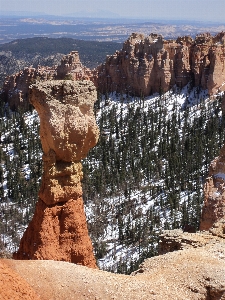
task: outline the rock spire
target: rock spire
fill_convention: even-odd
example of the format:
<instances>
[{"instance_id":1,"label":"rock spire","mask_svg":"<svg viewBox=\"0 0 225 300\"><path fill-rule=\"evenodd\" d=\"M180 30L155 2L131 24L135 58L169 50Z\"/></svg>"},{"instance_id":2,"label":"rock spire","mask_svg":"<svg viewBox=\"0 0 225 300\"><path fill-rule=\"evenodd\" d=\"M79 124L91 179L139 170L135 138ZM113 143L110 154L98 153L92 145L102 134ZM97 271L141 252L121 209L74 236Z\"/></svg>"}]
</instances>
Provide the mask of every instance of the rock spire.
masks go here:
<instances>
[{"instance_id":1,"label":"rock spire","mask_svg":"<svg viewBox=\"0 0 225 300\"><path fill-rule=\"evenodd\" d=\"M4 101L9 103L11 109L14 109L20 106L26 107L29 103L28 98L28 93L30 85L40 81L56 80L69 80L69 79L77 81L82 80L89 80L92 76L91 70L83 66L80 60L78 51L71 51L70 53L62 57L61 62L58 66L46 67L48 66L39 66L36 68L32 67L28 67L13 75L7 77L3 85L3 89L0 93L1 97Z\"/></svg>"},{"instance_id":2,"label":"rock spire","mask_svg":"<svg viewBox=\"0 0 225 300\"><path fill-rule=\"evenodd\" d=\"M96 145L99 134L93 111L93 106L97 96L95 86L89 81L68 81L47 81L35 84L31 86L29 95L30 101L34 106L38 112L40 119L40 136L43 149L43 173L39 196L33 218L23 236L18 252L14 254L14 258L19 259L44 259L61 260L80 264L91 267L96 267L91 241L89 237L87 227L83 204L81 181L83 176L81 161L87 154L90 148Z\"/></svg>"}]
</instances>

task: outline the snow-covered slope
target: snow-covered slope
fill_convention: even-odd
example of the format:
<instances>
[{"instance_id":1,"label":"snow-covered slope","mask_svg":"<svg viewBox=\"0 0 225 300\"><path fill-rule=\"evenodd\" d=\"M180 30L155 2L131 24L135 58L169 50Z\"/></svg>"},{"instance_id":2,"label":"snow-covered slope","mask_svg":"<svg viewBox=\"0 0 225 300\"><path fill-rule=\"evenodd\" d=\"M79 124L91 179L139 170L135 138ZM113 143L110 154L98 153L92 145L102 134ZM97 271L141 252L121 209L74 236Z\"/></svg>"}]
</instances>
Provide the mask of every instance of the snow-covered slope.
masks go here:
<instances>
[{"instance_id":1,"label":"snow-covered slope","mask_svg":"<svg viewBox=\"0 0 225 300\"><path fill-rule=\"evenodd\" d=\"M220 104L220 94L209 100L206 90L194 89L189 85L180 90L175 87L169 92L161 96L157 94L143 99L120 94L100 95L96 105L96 119L102 133L98 144L83 162L84 168L84 175L83 186L85 206L89 229L100 268L122 273L131 272L144 258L157 254L158 236L162 229L181 228L188 224L198 229L202 201L203 185L204 179L207 175L209 163L217 154L223 142L224 132L224 121L221 115ZM37 197L41 173L41 156L40 143L38 137L38 117L35 111L15 114L2 107L1 128L1 194L0 211L1 217L0 226L0 238L6 248L11 252L17 249L20 237L32 216L33 207Z\"/></svg>"},{"instance_id":2,"label":"snow-covered slope","mask_svg":"<svg viewBox=\"0 0 225 300\"><path fill-rule=\"evenodd\" d=\"M210 100L206 90L193 89L189 85L180 90L176 88L161 96L157 94L143 99L113 94L102 96L97 104L97 121L101 129L102 137L99 144L90 154L84 164L88 171L89 180L93 176L92 186L98 186L98 179L106 188L97 189L85 194L87 219L90 225L90 230L97 254L100 268L117 272L130 272L145 258L156 254L158 242L157 237L162 229L177 228L183 227L188 224L198 229L203 192L203 182L207 174L209 163L220 148L223 138L223 122L220 109L220 95ZM125 173L123 183L121 181L120 171ZM123 154L126 150L129 154L123 160ZM200 153L197 161L196 153ZM154 141L152 144L150 138L153 137ZM204 138L208 134L210 139ZM147 172L150 165L151 172ZM109 152L107 156L104 151ZM119 184L115 178L119 179Z\"/></svg>"}]
</instances>

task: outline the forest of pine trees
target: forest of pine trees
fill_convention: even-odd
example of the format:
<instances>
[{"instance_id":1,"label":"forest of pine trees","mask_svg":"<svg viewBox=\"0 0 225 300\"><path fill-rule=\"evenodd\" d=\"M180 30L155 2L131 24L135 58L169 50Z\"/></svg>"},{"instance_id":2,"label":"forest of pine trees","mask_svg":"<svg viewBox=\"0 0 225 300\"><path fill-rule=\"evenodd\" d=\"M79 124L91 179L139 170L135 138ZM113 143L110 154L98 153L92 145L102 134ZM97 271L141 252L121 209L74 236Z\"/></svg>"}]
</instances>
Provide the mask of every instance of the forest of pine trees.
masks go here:
<instances>
[{"instance_id":1,"label":"forest of pine trees","mask_svg":"<svg viewBox=\"0 0 225 300\"><path fill-rule=\"evenodd\" d=\"M101 134L97 146L90 151L88 156L83 162L84 177L83 182L84 199L89 230L100 267L114 272L125 273L131 273L146 258L157 254L158 236L163 229L181 228L187 223L198 229L203 198L203 184L208 172L210 162L217 156L224 141L224 119L221 115L220 105L221 99L219 95L214 101L209 99L197 89L191 92L196 102L190 106L191 95L187 90L184 103L180 105L178 99L182 91L174 91L148 99L134 98L123 95L100 95L95 105L95 110L97 121ZM39 122L35 110L11 112L5 104L1 103L0 186L1 199L0 204L0 245L12 252L17 248L20 237L32 216L39 187L42 167L41 160L41 147L38 135Z\"/></svg>"},{"instance_id":2,"label":"forest of pine trees","mask_svg":"<svg viewBox=\"0 0 225 300\"><path fill-rule=\"evenodd\" d=\"M1 196L0 209L0 235L2 244L2 248L7 248L12 252L16 250L22 234L32 216L38 193L42 169L41 152L41 145L38 137L39 123L39 119L36 112L32 115L31 111L26 112L22 110L13 113L3 102L0 102L0 130L1 134L0 155L0 192Z\"/></svg>"}]
</instances>

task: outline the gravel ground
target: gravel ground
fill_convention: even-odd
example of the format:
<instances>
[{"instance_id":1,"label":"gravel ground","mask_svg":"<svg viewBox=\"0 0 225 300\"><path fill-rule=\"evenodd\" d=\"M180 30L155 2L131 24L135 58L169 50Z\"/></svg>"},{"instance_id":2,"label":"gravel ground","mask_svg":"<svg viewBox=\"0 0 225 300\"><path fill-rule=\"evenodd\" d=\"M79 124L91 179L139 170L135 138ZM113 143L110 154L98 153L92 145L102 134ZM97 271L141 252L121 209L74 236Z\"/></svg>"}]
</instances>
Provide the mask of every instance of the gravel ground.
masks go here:
<instances>
[{"instance_id":1,"label":"gravel ground","mask_svg":"<svg viewBox=\"0 0 225 300\"><path fill-rule=\"evenodd\" d=\"M97 300L118 299L156 299L170 300L172 299L189 300L201 299L212 300L225 299L225 240L220 240L216 239L203 247L176 251L148 259L141 265L139 270L130 276L115 274L85 267L65 262L53 261L28 261L2 260L5 264L22 278L23 282L26 281L40 297L40 299L47 300L93 299ZM9 298L0 298L1 299L11 299Z\"/></svg>"}]
</instances>

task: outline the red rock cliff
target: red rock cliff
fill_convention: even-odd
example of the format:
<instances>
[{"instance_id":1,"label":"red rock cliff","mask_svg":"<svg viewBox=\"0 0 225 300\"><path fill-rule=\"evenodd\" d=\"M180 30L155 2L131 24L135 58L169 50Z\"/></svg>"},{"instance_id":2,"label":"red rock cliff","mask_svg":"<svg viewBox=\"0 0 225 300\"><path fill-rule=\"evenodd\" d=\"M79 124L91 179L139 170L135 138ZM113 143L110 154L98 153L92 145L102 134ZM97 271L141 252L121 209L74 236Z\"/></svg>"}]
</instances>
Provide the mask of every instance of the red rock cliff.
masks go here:
<instances>
[{"instance_id":1,"label":"red rock cliff","mask_svg":"<svg viewBox=\"0 0 225 300\"><path fill-rule=\"evenodd\" d=\"M124 44L122 50L117 52L113 55L106 58L106 62L95 70L95 83L100 91L109 91L128 92L140 95L149 95L155 92L167 91L175 84L181 87L185 85L191 80L194 86L201 86L205 89L208 88L210 94L216 93L219 88L224 89L225 77L225 50L224 46L225 42L225 33L223 32L213 37L209 34L203 34L196 37L194 41L191 37L180 37L176 40L164 40L161 35L151 34L146 37L141 34L133 33L130 37Z\"/></svg>"},{"instance_id":2,"label":"red rock cliff","mask_svg":"<svg viewBox=\"0 0 225 300\"><path fill-rule=\"evenodd\" d=\"M61 260L80 264L91 267L96 267L92 246L88 233L82 198L82 189L81 185L82 173L82 166L80 161L84 158L91 147L95 146L98 138L98 130L93 111L93 106L97 96L95 86L89 81L80 82L67 80L69 81L48 81L32 85L30 92L30 100L39 113L40 119L40 136L44 154L43 159L44 169L41 186L39 193L39 197L33 218L23 236L18 252L14 254L14 258L19 259L44 259Z\"/></svg>"}]
</instances>

